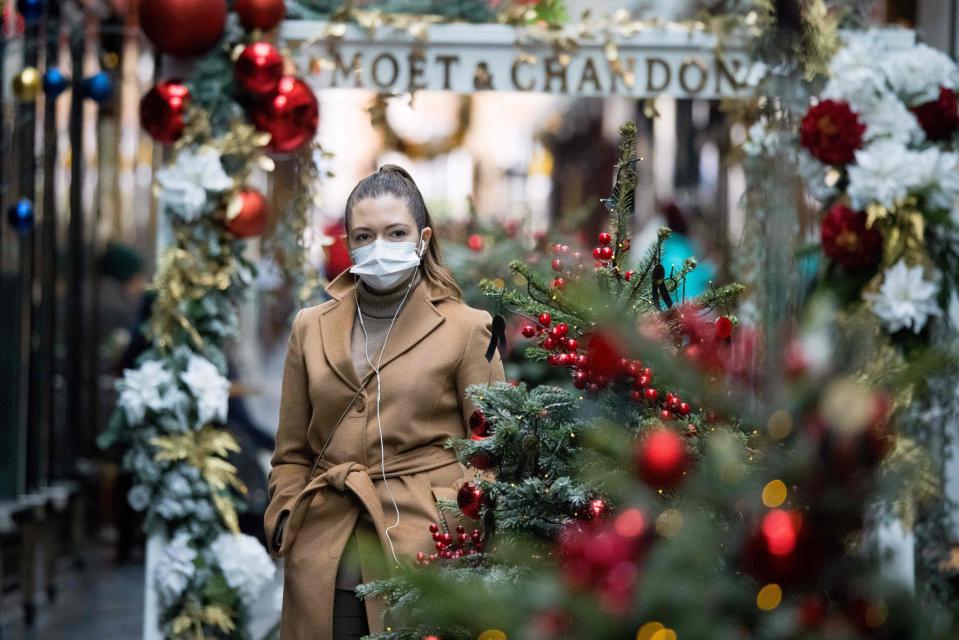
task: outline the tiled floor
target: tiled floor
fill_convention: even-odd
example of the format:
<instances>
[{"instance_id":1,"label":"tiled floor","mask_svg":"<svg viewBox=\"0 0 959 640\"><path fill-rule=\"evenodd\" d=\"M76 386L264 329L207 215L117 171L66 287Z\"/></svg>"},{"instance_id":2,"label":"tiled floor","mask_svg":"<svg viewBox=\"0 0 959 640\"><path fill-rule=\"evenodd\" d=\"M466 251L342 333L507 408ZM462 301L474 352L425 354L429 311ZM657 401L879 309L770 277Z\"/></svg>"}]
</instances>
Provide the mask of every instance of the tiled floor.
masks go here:
<instances>
[{"instance_id":1,"label":"tiled floor","mask_svg":"<svg viewBox=\"0 0 959 640\"><path fill-rule=\"evenodd\" d=\"M58 598L54 604L45 603L38 606L35 624L30 630L24 625L17 601L11 598L4 600L0 609L0 640L134 640L141 638L143 621L142 613L144 589L142 564L116 565L106 558L102 559L94 555L89 557L86 569L79 571L72 569L64 571L58 586ZM260 640L278 619L277 592L283 581L279 570L274 584L264 590L264 595L254 608L250 637Z\"/></svg>"}]
</instances>

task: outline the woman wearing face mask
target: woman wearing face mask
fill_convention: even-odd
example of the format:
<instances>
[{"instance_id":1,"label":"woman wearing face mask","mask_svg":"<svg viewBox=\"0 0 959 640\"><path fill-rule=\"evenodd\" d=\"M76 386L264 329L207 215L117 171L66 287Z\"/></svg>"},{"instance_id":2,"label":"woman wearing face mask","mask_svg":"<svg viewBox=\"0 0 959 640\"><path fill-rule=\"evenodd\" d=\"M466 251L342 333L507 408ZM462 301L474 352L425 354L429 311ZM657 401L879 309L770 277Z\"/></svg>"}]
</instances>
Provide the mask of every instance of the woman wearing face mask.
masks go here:
<instances>
[{"instance_id":1,"label":"woman wearing face mask","mask_svg":"<svg viewBox=\"0 0 959 640\"><path fill-rule=\"evenodd\" d=\"M490 313L466 306L455 281L443 264L425 202L409 174L397 165L386 165L358 183L346 202L345 225L353 266L336 277L327 288L332 300L301 310L294 319L284 371L279 422L269 481L270 503L264 518L272 555L285 558L284 595L280 636L285 640L355 638L384 629L380 600L358 601L352 589L395 566L411 563L417 553L436 550L429 526L435 522L455 535L456 525L476 526L462 516L437 511L436 499L451 499L470 474L443 445L448 438L469 436L468 419L474 408L464 393L467 386L504 380L499 353L485 358L492 334Z\"/></svg>"}]
</instances>

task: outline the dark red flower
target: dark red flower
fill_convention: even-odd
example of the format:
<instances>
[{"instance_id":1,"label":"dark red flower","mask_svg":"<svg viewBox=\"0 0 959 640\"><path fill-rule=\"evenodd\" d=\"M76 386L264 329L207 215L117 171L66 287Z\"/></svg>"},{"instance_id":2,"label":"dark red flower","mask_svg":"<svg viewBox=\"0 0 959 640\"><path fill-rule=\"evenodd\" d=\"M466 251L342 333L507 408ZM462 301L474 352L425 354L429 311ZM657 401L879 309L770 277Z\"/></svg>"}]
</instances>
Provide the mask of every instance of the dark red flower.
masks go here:
<instances>
[{"instance_id":1,"label":"dark red flower","mask_svg":"<svg viewBox=\"0 0 959 640\"><path fill-rule=\"evenodd\" d=\"M941 86L938 99L921 104L911 109L915 115L930 141L937 141L947 139L953 135L959 127L959 102L954 90Z\"/></svg>"},{"instance_id":2,"label":"dark red flower","mask_svg":"<svg viewBox=\"0 0 959 640\"><path fill-rule=\"evenodd\" d=\"M840 202L830 208L821 222L821 241L824 253L837 263L849 269L856 270L865 268L875 265L881 255L882 245L882 237L877 228L866 228L867 216L861 212L857 212Z\"/></svg>"},{"instance_id":3,"label":"dark red flower","mask_svg":"<svg viewBox=\"0 0 959 640\"><path fill-rule=\"evenodd\" d=\"M846 102L825 100L810 108L800 125L800 139L802 146L808 150L812 156L829 165L842 166L853 163L855 151L861 148L866 127Z\"/></svg>"}]
</instances>

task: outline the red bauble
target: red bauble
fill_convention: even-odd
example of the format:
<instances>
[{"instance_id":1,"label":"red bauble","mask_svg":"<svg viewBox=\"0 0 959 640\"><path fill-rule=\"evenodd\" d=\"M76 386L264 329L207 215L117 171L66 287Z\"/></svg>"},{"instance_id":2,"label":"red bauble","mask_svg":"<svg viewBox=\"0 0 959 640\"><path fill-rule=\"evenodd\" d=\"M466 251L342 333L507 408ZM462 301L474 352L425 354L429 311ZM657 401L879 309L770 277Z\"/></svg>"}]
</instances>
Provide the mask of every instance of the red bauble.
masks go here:
<instances>
[{"instance_id":1,"label":"red bauble","mask_svg":"<svg viewBox=\"0 0 959 640\"><path fill-rule=\"evenodd\" d=\"M467 482L460 487L457 496L457 503L462 512L468 517L475 519L479 518L480 511L484 498L484 493L474 482Z\"/></svg>"},{"instance_id":2,"label":"red bauble","mask_svg":"<svg viewBox=\"0 0 959 640\"><path fill-rule=\"evenodd\" d=\"M267 42L255 42L245 47L236 61L234 70L236 83L244 91L257 96L265 96L276 91L279 83L283 76L283 59L276 47Z\"/></svg>"},{"instance_id":3,"label":"red bauble","mask_svg":"<svg viewBox=\"0 0 959 640\"><path fill-rule=\"evenodd\" d=\"M550 326L551 322L551 315L547 312L542 312L539 317L539 323L546 327Z\"/></svg>"},{"instance_id":4,"label":"red bauble","mask_svg":"<svg viewBox=\"0 0 959 640\"><path fill-rule=\"evenodd\" d=\"M861 148L866 127L860 120L858 116L846 102L825 100L810 108L800 125L800 140L803 147L807 149L812 156L829 165L844 166L854 161L855 151Z\"/></svg>"},{"instance_id":5,"label":"red bauble","mask_svg":"<svg viewBox=\"0 0 959 640\"><path fill-rule=\"evenodd\" d=\"M563 277L554 278L552 285L554 289L563 289L566 285L566 281Z\"/></svg>"},{"instance_id":6,"label":"red bauble","mask_svg":"<svg viewBox=\"0 0 959 640\"><path fill-rule=\"evenodd\" d=\"M238 197L241 203L239 212L226 223L229 231L239 238L251 237L261 235L265 228L267 220L268 206L265 198L260 192L254 189L249 188L239 191Z\"/></svg>"},{"instance_id":7,"label":"red bauble","mask_svg":"<svg viewBox=\"0 0 959 640\"><path fill-rule=\"evenodd\" d=\"M629 270L624 273L624 276L626 281L630 281L633 274L633 270Z\"/></svg>"},{"instance_id":8,"label":"red bauble","mask_svg":"<svg viewBox=\"0 0 959 640\"><path fill-rule=\"evenodd\" d=\"M578 341L574 338L568 338L566 343L566 347L569 352L574 353L578 348Z\"/></svg>"},{"instance_id":9,"label":"red bauble","mask_svg":"<svg viewBox=\"0 0 959 640\"><path fill-rule=\"evenodd\" d=\"M576 370L573 376L574 386L579 389L584 389L588 384L588 373L582 370Z\"/></svg>"},{"instance_id":10,"label":"red bauble","mask_svg":"<svg viewBox=\"0 0 959 640\"><path fill-rule=\"evenodd\" d=\"M481 470L487 470L493 467L494 465L492 458L488 455L484 453L476 453L471 456L469 460L470 465L475 468Z\"/></svg>"},{"instance_id":11,"label":"red bauble","mask_svg":"<svg viewBox=\"0 0 959 640\"><path fill-rule=\"evenodd\" d=\"M715 337L721 339L728 339L732 334L733 328L733 324L731 320L728 316L721 316L715 320Z\"/></svg>"},{"instance_id":12,"label":"red bauble","mask_svg":"<svg viewBox=\"0 0 959 640\"><path fill-rule=\"evenodd\" d=\"M523 326L521 331L522 335L526 338L533 338L536 334L536 328L532 325L528 324Z\"/></svg>"},{"instance_id":13,"label":"red bauble","mask_svg":"<svg viewBox=\"0 0 959 640\"><path fill-rule=\"evenodd\" d=\"M217 44L224 32L227 14L227 0L141 0L139 4L139 22L145 35L160 51L178 57L185 57L199 55L209 50Z\"/></svg>"},{"instance_id":14,"label":"red bauble","mask_svg":"<svg viewBox=\"0 0 959 640\"><path fill-rule=\"evenodd\" d=\"M284 0L236 0L234 8L244 28L249 31L256 29L267 31L271 30L281 22L285 15Z\"/></svg>"},{"instance_id":15,"label":"red bauble","mask_svg":"<svg viewBox=\"0 0 959 640\"><path fill-rule=\"evenodd\" d=\"M475 252L481 252L484 247L484 241L482 236L477 234L471 234L468 238L467 244L470 249Z\"/></svg>"},{"instance_id":16,"label":"red bauble","mask_svg":"<svg viewBox=\"0 0 959 640\"><path fill-rule=\"evenodd\" d=\"M480 409L476 409L471 415L468 421L472 435L482 437L489 437L488 423L484 413Z\"/></svg>"},{"instance_id":17,"label":"red bauble","mask_svg":"<svg viewBox=\"0 0 959 640\"><path fill-rule=\"evenodd\" d=\"M558 272L562 272L563 268L563 264L561 259L554 258L551 263L552 269Z\"/></svg>"},{"instance_id":18,"label":"red bauble","mask_svg":"<svg viewBox=\"0 0 959 640\"><path fill-rule=\"evenodd\" d=\"M292 76L285 76L279 82L276 93L267 99L258 102L252 110L251 119L256 127L271 134L270 149L275 152L284 153L293 151L307 143L313 138L317 130L319 117L317 100L311 89L302 81Z\"/></svg>"},{"instance_id":19,"label":"red bauble","mask_svg":"<svg viewBox=\"0 0 959 640\"><path fill-rule=\"evenodd\" d=\"M609 245L612 240L611 234L607 232L601 232L598 237L598 239L601 245Z\"/></svg>"},{"instance_id":20,"label":"red bauble","mask_svg":"<svg viewBox=\"0 0 959 640\"><path fill-rule=\"evenodd\" d=\"M654 430L638 442L635 452L635 460L640 478L651 487L658 489L678 486L690 465L690 461L684 441L672 430L663 428Z\"/></svg>"},{"instance_id":21,"label":"red bauble","mask_svg":"<svg viewBox=\"0 0 959 640\"><path fill-rule=\"evenodd\" d=\"M821 241L824 253L837 263L851 270L864 269L875 265L881 257L882 249L882 236L876 227L866 228L867 216L863 213L855 211L841 203L837 203L830 208L823 219L821 226Z\"/></svg>"},{"instance_id":22,"label":"red bauble","mask_svg":"<svg viewBox=\"0 0 959 640\"><path fill-rule=\"evenodd\" d=\"M649 387L644 390L644 397L646 401L652 404L656 402L658 398L658 390L651 387Z\"/></svg>"},{"instance_id":23,"label":"red bauble","mask_svg":"<svg viewBox=\"0 0 959 640\"><path fill-rule=\"evenodd\" d=\"M600 255L602 260L610 260L613 256L613 251L612 247L607 246L603 246L600 250Z\"/></svg>"},{"instance_id":24,"label":"red bauble","mask_svg":"<svg viewBox=\"0 0 959 640\"><path fill-rule=\"evenodd\" d=\"M180 80L167 80L159 83L154 87L141 99L140 108L141 125L154 139L161 143L170 144L179 139L185 127L184 116L191 99L189 90Z\"/></svg>"},{"instance_id":25,"label":"red bauble","mask_svg":"<svg viewBox=\"0 0 959 640\"><path fill-rule=\"evenodd\" d=\"M941 86L938 99L921 104L910 109L915 115L926 134L927 140L936 141L948 139L959 129L959 102L954 90Z\"/></svg>"}]
</instances>

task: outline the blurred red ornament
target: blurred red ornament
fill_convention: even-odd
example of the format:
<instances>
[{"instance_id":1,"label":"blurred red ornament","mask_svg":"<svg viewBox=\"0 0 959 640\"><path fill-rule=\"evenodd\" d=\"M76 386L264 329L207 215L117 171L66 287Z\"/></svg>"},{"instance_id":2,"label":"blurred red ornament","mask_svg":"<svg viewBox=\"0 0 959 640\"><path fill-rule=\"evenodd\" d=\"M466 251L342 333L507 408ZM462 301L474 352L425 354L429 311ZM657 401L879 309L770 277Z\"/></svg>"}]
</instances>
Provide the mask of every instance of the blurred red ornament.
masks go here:
<instances>
[{"instance_id":1,"label":"blurred red ornament","mask_svg":"<svg viewBox=\"0 0 959 640\"><path fill-rule=\"evenodd\" d=\"M484 498L484 494L478 485L472 482L467 482L460 487L457 496L457 502L460 509L466 516L475 519L479 518L480 511Z\"/></svg>"},{"instance_id":2,"label":"blurred red ornament","mask_svg":"<svg viewBox=\"0 0 959 640\"><path fill-rule=\"evenodd\" d=\"M602 260L610 260L613 256L613 251L612 247L605 246L600 249L600 255Z\"/></svg>"},{"instance_id":3,"label":"blurred red ornament","mask_svg":"<svg viewBox=\"0 0 959 640\"><path fill-rule=\"evenodd\" d=\"M468 238L467 244L469 248L475 252L481 252L484 247L484 241L482 236L477 234L471 234Z\"/></svg>"},{"instance_id":4,"label":"blurred red ornament","mask_svg":"<svg viewBox=\"0 0 959 640\"><path fill-rule=\"evenodd\" d=\"M601 245L609 245L612 240L611 234L607 232L601 232L598 237L598 239Z\"/></svg>"},{"instance_id":5,"label":"blurred red ornament","mask_svg":"<svg viewBox=\"0 0 959 640\"><path fill-rule=\"evenodd\" d=\"M323 234L333 240L330 244L324 247L324 252L326 257L324 274L327 279L331 280L344 271L352 266L352 261L345 237L345 228L342 223L338 222L326 226L323 230Z\"/></svg>"},{"instance_id":6,"label":"blurred red ornament","mask_svg":"<svg viewBox=\"0 0 959 640\"><path fill-rule=\"evenodd\" d=\"M595 333L590 338L587 346L591 371L598 375L608 377L613 377L621 373L620 364L622 350L613 337L602 333Z\"/></svg>"},{"instance_id":7,"label":"blurred red ornament","mask_svg":"<svg viewBox=\"0 0 959 640\"><path fill-rule=\"evenodd\" d=\"M271 30L281 22L285 15L284 0L236 0L234 8L244 28L249 31L256 29L267 31Z\"/></svg>"},{"instance_id":8,"label":"blurred red ornament","mask_svg":"<svg viewBox=\"0 0 959 640\"><path fill-rule=\"evenodd\" d=\"M647 484L656 489L677 487L690 465L690 459L684 441L672 430L662 428L653 430L646 436L640 439L635 449L635 460L640 478Z\"/></svg>"},{"instance_id":9,"label":"blurred red ornament","mask_svg":"<svg viewBox=\"0 0 959 640\"><path fill-rule=\"evenodd\" d=\"M844 267L854 270L867 268L875 265L881 257L883 243L881 234L875 225L867 229L867 217L865 213L856 211L841 203L837 203L830 208L822 220L820 232L823 252L834 261Z\"/></svg>"},{"instance_id":10,"label":"blurred red ornament","mask_svg":"<svg viewBox=\"0 0 959 640\"><path fill-rule=\"evenodd\" d=\"M272 137L268 147L275 152L284 153L293 151L312 140L316 132L319 120L318 103L312 90L298 78L291 76L285 76L280 81L275 94L264 100L257 102L252 109L251 118L256 128L270 133Z\"/></svg>"},{"instance_id":11,"label":"blurred red ornament","mask_svg":"<svg viewBox=\"0 0 959 640\"><path fill-rule=\"evenodd\" d=\"M539 317L539 323L547 328L551 323L551 319L552 321L551 315L547 312L542 312Z\"/></svg>"},{"instance_id":12,"label":"blurred red ornament","mask_svg":"<svg viewBox=\"0 0 959 640\"><path fill-rule=\"evenodd\" d=\"M143 96L140 103L140 120L143 127L156 141L167 144L171 144L180 138L184 130L185 124L184 117L191 98L189 90L180 80L168 80L159 83Z\"/></svg>"},{"instance_id":13,"label":"blurred red ornament","mask_svg":"<svg viewBox=\"0 0 959 640\"><path fill-rule=\"evenodd\" d=\"M938 141L950 138L959 128L959 102L954 90L944 87L940 87L940 92L937 99L919 105L911 109L925 132L928 139L932 141Z\"/></svg>"},{"instance_id":14,"label":"blurred red ornament","mask_svg":"<svg viewBox=\"0 0 959 640\"><path fill-rule=\"evenodd\" d=\"M555 258L551 262L552 269L558 272L562 272L563 268L563 264L561 259Z\"/></svg>"},{"instance_id":15,"label":"blurred red ornament","mask_svg":"<svg viewBox=\"0 0 959 640\"><path fill-rule=\"evenodd\" d=\"M240 88L244 91L257 96L264 96L275 92L283 75L283 59L276 47L267 42L254 42L245 47L236 61L234 69L235 80Z\"/></svg>"},{"instance_id":16,"label":"blurred red ornament","mask_svg":"<svg viewBox=\"0 0 959 640\"><path fill-rule=\"evenodd\" d=\"M595 519L587 522L577 520L567 524L558 537L559 557L565 580L573 588L590 590L595 593L602 608L611 613L622 614L627 612L631 601L631 596L639 576L638 562L644 549L648 531L645 516L637 509L631 507L614 518Z\"/></svg>"},{"instance_id":17,"label":"blurred red ornament","mask_svg":"<svg viewBox=\"0 0 959 640\"><path fill-rule=\"evenodd\" d=\"M840 166L850 164L855 158L855 151L861 148L866 127L847 103L827 99L810 108L800 123L800 143L814 157L826 164Z\"/></svg>"},{"instance_id":18,"label":"blurred red ornament","mask_svg":"<svg viewBox=\"0 0 959 640\"><path fill-rule=\"evenodd\" d=\"M195 56L206 52L215 46L224 32L227 14L227 0L141 0L139 4L139 22L142 30L149 40L162 52L179 57Z\"/></svg>"},{"instance_id":19,"label":"blurred red ornament","mask_svg":"<svg viewBox=\"0 0 959 640\"><path fill-rule=\"evenodd\" d=\"M523 326L521 331L523 336L527 338L533 338L536 334L536 329L532 324L528 324Z\"/></svg>"},{"instance_id":20,"label":"blurred red ornament","mask_svg":"<svg viewBox=\"0 0 959 640\"><path fill-rule=\"evenodd\" d=\"M630 281L633 274L633 270L629 270L624 273L624 276L626 281Z\"/></svg>"},{"instance_id":21,"label":"blurred red ornament","mask_svg":"<svg viewBox=\"0 0 959 640\"><path fill-rule=\"evenodd\" d=\"M257 236L262 234L266 226L268 210L268 206L265 198L258 190L247 188L240 191L237 197L240 201L238 213L227 221L227 229L237 237L242 238Z\"/></svg>"},{"instance_id":22,"label":"blurred red ornament","mask_svg":"<svg viewBox=\"0 0 959 640\"><path fill-rule=\"evenodd\" d=\"M592 500L591 500L584 514L588 520L600 518L606 514L608 507L606 501L601 498L597 498Z\"/></svg>"}]
</instances>

